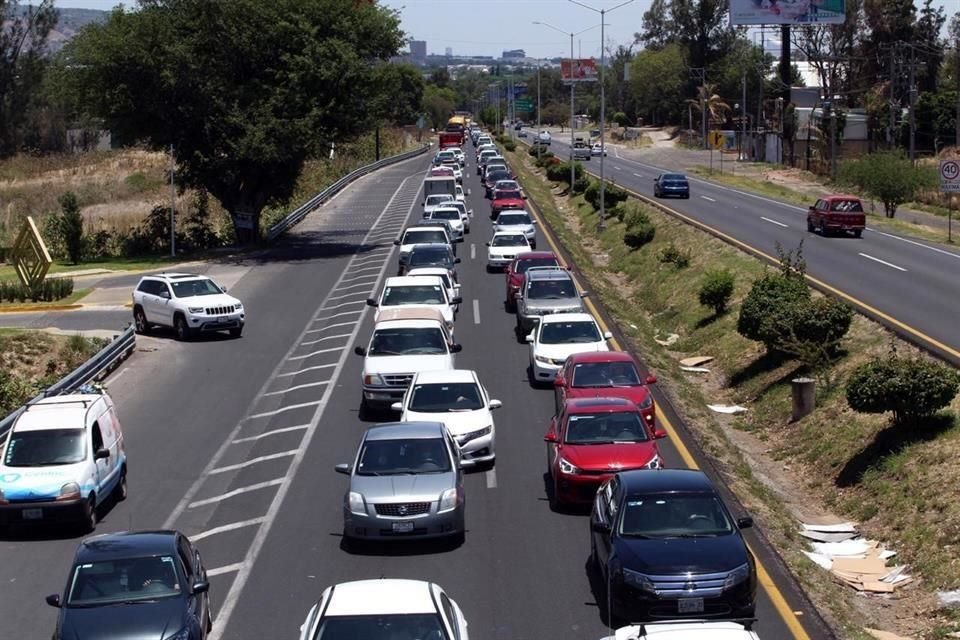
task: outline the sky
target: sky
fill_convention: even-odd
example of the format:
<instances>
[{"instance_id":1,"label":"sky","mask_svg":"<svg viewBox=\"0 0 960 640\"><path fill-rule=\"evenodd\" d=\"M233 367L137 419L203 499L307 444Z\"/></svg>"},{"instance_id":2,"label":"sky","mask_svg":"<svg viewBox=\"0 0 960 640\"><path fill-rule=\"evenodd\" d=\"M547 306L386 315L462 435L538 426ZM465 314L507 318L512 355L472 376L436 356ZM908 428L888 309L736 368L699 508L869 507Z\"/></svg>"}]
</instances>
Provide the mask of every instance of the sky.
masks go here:
<instances>
[{"instance_id":1,"label":"sky","mask_svg":"<svg viewBox=\"0 0 960 640\"><path fill-rule=\"evenodd\" d=\"M426 40L429 54L444 54L447 47L451 48L454 55L483 55L499 57L504 49L523 49L529 57L568 57L570 53L570 33L591 29L574 38L575 56L580 57L599 57L601 45L600 15L566 0L380 0L381 4L399 10L404 31L411 39ZM633 34L641 29L643 13L649 8L651 0L636 0L607 14L604 36L609 50L619 45L630 45L633 41ZM56 6L62 8L83 8L107 10L118 4L118 0L55 0ZM624 0L582 0L587 4L599 9L611 9ZM942 4L949 19L960 9L960 0L944 0ZM562 34L545 26L533 25L534 20L548 23L562 30ZM915 5L921 6L922 0L914 0Z\"/></svg>"}]
</instances>

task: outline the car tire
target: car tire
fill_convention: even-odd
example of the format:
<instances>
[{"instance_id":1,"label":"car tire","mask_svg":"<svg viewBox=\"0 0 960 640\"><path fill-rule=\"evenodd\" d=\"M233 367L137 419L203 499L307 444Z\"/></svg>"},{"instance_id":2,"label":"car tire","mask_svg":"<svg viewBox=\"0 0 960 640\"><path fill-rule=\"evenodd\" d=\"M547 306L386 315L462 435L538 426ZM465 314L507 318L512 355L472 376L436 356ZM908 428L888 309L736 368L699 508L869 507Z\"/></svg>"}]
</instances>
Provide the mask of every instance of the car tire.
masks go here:
<instances>
[{"instance_id":1,"label":"car tire","mask_svg":"<svg viewBox=\"0 0 960 640\"><path fill-rule=\"evenodd\" d=\"M358 412L358 418L365 421L371 419L372 410L370 406L365 399L361 395L361 399Z\"/></svg>"},{"instance_id":2,"label":"car tire","mask_svg":"<svg viewBox=\"0 0 960 640\"><path fill-rule=\"evenodd\" d=\"M192 336L191 330L182 314L177 314L174 318L174 330L177 340L186 342L190 340Z\"/></svg>"},{"instance_id":3,"label":"car tire","mask_svg":"<svg viewBox=\"0 0 960 640\"><path fill-rule=\"evenodd\" d=\"M819 234L823 237L827 237L828 233L824 223L821 219L821 221L819 225Z\"/></svg>"},{"instance_id":4,"label":"car tire","mask_svg":"<svg viewBox=\"0 0 960 640\"><path fill-rule=\"evenodd\" d=\"M86 534L92 533L96 529L97 521L97 514L95 497L92 493L86 503L83 513L83 518L81 524L82 531Z\"/></svg>"},{"instance_id":5,"label":"car tire","mask_svg":"<svg viewBox=\"0 0 960 640\"><path fill-rule=\"evenodd\" d=\"M208 603L206 617L205 630L208 634L212 631L213 627L212 617L210 613L209 602Z\"/></svg>"},{"instance_id":6,"label":"car tire","mask_svg":"<svg viewBox=\"0 0 960 640\"><path fill-rule=\"evenodd\" d=\"M815 232L815 228L811 220L808 217L807 222L807 231L812 233Z\"/></svg>"},{"instance_id":7,"label":"car tire","mask_svg":"<svg viewBox=\"0 0 960 640\"><path fill-rule=\"evenodd\" d=\"M862 230L855 230L853 233L854 237L857 238L861 238L862 236Z\"/></svg>"},{"instance_id":8,"label":"car tire","mask_svg":"<svg viewBox=\"0 0 960 640\"><path fill-rule=\"evenodd\" d=\"M133 313L135 331L137 334L146 335L150 333L150 325L141 306L136 306Z\"/></svg>"},{"instance_id":9,"label":"car tire","mask_svg":"<svg viewBox=\"0 0 960 640\"><path fill-rule=\"evenodd\" d=\"M465 543L465 531L462 530L451 536L451 542L452 546L457 547L462 547Z\"/></svg>"},{"instance_id":10,"label":"car tire","mask_svg":"<svg viewBox=\"0 0 960 640\"><path fill-rule=\"evenodd\" d=\"M121 477L113 491L113 497L116 502L122 502L128 497L127 475L127 470L125 466L121 469Z\"/></svg>"},{"instance_id":11,"label":"car tire","mask_svg":"<svg viewBox=\"0 0 960 640\"><path fill-rule=\"evenodd\" d=\"M243 328L242 326L234 328L229 329L229 335L233 338L240 338L242 335Z\"/></svg>"}]
</instances>

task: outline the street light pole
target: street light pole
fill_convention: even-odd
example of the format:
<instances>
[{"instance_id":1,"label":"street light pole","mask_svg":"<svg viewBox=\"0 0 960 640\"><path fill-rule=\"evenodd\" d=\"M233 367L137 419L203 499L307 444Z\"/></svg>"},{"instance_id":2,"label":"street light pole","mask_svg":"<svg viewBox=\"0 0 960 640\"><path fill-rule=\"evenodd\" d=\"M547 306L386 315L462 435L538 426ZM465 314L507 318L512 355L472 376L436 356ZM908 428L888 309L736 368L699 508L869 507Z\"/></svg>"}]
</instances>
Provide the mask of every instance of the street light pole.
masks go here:
<instances>
[{"instance_id":1,"label":"street light pole","mask_svg":"<svg viewBox=\"0 0 960 640\"><path fill-rule=\"evenodd\" d=\"M541 159L541 152L542 146L539 142L539 136L541 128L541 63L538 58L537 83L537 140L537 158L539 162Z\"/></svg>"},{"instance_id":2,"label":"street light pole","mask_svg":"<svg viewBox=\"0 0 960 640\"><path fill-rule=\"evenodd\" d=\"M605 65L605 14L632 3L636 0L627 0L609 9L598 9L577 0L568 0L571 2L600 14L601 18L601 57L600 80L601 87L600 124L600 211L597 228L602 231L605 227L605 154Z\"/></svg>"}]
</instances>

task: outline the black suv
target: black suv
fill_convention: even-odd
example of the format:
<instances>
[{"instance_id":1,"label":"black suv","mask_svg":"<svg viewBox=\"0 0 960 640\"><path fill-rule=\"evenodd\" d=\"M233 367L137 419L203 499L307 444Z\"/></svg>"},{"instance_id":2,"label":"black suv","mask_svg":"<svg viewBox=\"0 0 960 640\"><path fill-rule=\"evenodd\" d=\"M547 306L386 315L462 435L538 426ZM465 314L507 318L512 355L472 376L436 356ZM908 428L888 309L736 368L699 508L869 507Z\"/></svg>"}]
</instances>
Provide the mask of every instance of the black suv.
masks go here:
<instances>
[{"instance_id":1,"label":"black suv","mask_svg":"<svg viewBox=\"0 0 960 640\"><path fill-rule=\"evenodd\" d=\"M620 472L602 485L596 495L591 515L591 561L606 585L607 607L615 619L638 621L667 618L749 618L754 615L757 580L755 562L739 530L753 525L751 518L733 519L706 474L695 470L665 469Z\"/></svg>"}]
</instances>

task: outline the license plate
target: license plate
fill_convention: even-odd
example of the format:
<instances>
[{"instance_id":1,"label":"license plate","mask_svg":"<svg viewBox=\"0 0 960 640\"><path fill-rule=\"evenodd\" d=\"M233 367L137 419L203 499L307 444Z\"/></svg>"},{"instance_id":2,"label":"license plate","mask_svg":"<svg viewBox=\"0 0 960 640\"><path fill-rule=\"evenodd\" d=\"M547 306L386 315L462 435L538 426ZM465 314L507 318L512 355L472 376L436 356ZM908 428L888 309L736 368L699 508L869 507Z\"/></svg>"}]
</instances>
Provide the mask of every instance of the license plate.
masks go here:
<instances>
[{"instance_id":1,"label":"license plate","mask_svg":"<svg viewBox=\"0 0 960 640\"><path fill-rule=\"evenodd\" d=\"M28 520L33 520L42 519L43 515L43 510L40 508L22 509L22 515L23 519Z\"/></svg>"},{"instance_id":2,"label":"license plate","mask_svg":"<svg viewBox=\"0 0 960 640\"><path fill-rule=\"evenodd\" d=\"M392 524L392 528L393 532L398 533L411 533L414 529L414 522L396 522Z\"/></svg>"},{"instance_id":3,"label":"license plate","mask_svg":"<svg viewBox=\"0 0 960 640\"><path fill-rule=\"evenodd\" d=\"M704 602L703 598L691 598L687 599L682 599L678 600L678 612L682 614L685 613L702 613L704 609Z\"/></svg>"},{"instance_id":4,"label":"license plate","mask_svg":"<svg viewBox=\"0 0 960 640\"><path fill-rule=\"evenodd\" d=\"M228 319L227 317L223 316L219 317L218 316L217 322L220 323L226 323Z\"/></svg>"}]
</instances>

